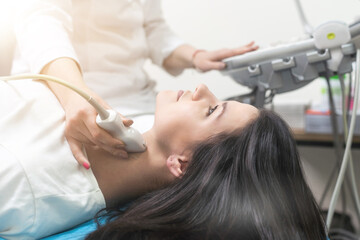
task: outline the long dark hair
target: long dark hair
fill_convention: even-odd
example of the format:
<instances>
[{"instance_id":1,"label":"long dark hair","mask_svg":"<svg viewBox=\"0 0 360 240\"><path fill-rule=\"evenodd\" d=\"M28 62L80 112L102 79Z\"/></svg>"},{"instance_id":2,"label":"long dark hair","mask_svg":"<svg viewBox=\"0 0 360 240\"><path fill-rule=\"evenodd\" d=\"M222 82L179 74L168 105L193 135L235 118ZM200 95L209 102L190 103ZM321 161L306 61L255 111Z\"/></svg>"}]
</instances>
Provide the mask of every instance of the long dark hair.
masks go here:
<instances>
[{"instance_id":1,"label":"long dark hair","mask_svg":"<svg viewBox=\"0 0 360 240\"><path fill-rule=\"evenodd\" d=\"M275 240L303 239L326 240L325 226L314 198L304 178L296 144L286 123L273 112L266 110L261 110L258 117L239 132L225 135L221 134L213 137L197 146L193 154L192 160L183 178L163 189L148 194L140 198L125 212L116 213L116 218L89 235L86 239L124 239L128 240L137 239L169 239L173 240L182 239L186 240L199 239L236 239L253 240L258 239Z\"/></svg>"}]
</instances>

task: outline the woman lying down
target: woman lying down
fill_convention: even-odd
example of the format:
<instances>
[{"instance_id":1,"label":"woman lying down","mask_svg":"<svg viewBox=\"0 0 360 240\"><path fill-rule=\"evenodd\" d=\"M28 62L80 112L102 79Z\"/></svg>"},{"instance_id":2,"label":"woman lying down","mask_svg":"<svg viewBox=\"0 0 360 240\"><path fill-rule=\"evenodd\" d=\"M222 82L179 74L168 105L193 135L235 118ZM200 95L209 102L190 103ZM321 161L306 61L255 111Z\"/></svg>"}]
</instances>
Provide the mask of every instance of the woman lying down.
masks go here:
<instances>
[{"instance_id":1,"label":"woman lying down","mask_svg":"<svg viewBox=\"0 0 360 240\"><path fill-rule=\"evenodd\" d=\"M266 110L258 110L252 106L233 101L225 102L218 100L205 85L200 85L194 92L188 91L183 92L163 91L158 94L154 125L144 136L148 146L147 151L130 155L128 160L117 158L102 150L86 146L86 152L92 167L90 171L80 166L73 157L64 136L64 114L57 100L43 83L30 81L8 83L0 82L0 237L7 239L38 239L64 230L93 218L98 211L106 207L109 211L102 211L112 216L111 220L89 235L87 239L257 239L303 239L322 240L326 239L325 227L312 194L304 179L295 143L286 123L274 113ZM111 210L118 208L132 200L131 206L124 212Z\"/></svg>"}]
</instances>

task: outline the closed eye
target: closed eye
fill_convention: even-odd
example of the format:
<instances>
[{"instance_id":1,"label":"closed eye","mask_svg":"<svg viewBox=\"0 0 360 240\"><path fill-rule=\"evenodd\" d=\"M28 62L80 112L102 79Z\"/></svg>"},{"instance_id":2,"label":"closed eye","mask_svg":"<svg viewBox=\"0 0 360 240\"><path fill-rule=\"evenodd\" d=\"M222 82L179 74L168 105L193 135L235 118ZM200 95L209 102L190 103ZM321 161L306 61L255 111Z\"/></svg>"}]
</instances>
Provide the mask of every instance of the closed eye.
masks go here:
<instances>
[{"instance_id":1,"label":"closed eye","mask_svg":"<svg viewBox=\"0 0 360 240\"><path fill-rule=\"evenodd\" d=\"M217 109L219 105L217 105L214 107L209 106L209 110L208 111L207 116L209 116Z\"/></svg>"}]
</instances>

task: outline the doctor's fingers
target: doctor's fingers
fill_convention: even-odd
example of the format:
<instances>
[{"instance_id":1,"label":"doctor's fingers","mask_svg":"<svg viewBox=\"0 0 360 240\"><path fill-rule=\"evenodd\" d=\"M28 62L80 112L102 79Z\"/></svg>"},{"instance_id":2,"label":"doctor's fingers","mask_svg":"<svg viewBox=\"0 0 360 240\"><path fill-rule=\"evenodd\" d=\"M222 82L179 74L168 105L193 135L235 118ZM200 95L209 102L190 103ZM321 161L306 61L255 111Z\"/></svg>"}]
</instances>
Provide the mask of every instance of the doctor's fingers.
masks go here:
<instances>
[{"instance_id":1,"label":"doctor's fingers","mask_svg":"<svg viewBox=\"0 0 360 240\"><path fill-rule=\"evenodd\" d=\"M200 70L204 72L211 70L220 70L224 68L226 66L225 63L218 61L212 61L208 60L203 62L197 66L198 70Z\"/></svg>"},{"instance_id":2,"label":"doctor's fingers","mask_svg":"<svg viewBox=\"0 0 360 240\"><path fill-rule=\"evenodd\" d=\"M75 139L70 137L71 138L67 138L67 140L68 142L72 153L78 163L87 169L91 168L90 167L90 164L84 152L83 145L83 144Z\"/></svg>"},{"instance_id":3,"label":"doctor's fingers","mask_svg":"<svg viewBox=\"0 0 360 240\"><path fill-rule=\"evenodd\" d=\"M65 135L67 139L71 138L86 145L96 146L103 149L113 155L118 157L127 158L128 155L125 149L125 144L121 140L114 138L108 133L104 130L99 127L95 122L91 122L87 124L84 122L82 122L76 126L76 128L67 125Z\"/></svg>"},{"instance_id":4,"label":"doctor's fingers","mask_svg":"<svg viewBox=\"0 0 360 240\"><path fill-rule=\"evenodd\" d=\"M253 51L257 50L259 47L257 44L256 46L254 42L252 42L244 46L242 46L238 48L234 49L235 50L235 54L238 55Z\"/></svg>"},{"instance_id":5,"label":"doctor's fingers","mask_svg":"<svg viewBox=\"0 0 360 240\"><path fill-rule=\"evenodd\" d=\"M251 43L244 46L238 47L240 48L228 49L222 49L214 52L214 56L213 57L214 60L223 60L223 59L239 55L249 52L257 50L260 47Z\"/></svg>"},{"instance_id":6,"label":"doctor's fingers","mask_svg":"<svg viewBox=\"0 0 360 240\"><path fill-rule=\"evenodd\" d=\"M84 122L81 121L76 124L76 126L71 124L72 123L67 122L65 130L65 137L68 139L72 138L82 143L83 144L92 145L96 145L95 141L92 140L93 137L92 136Z\"/></svg>"},{"instance_id":7,"label":"doctor's fingers","mask_svg":"<svg viewBox=\"0 0 360 240\"><path fill-rule=\"evenodd\" d=\"M242 46L240 47L248 47L257 46L256 44L255 46L255 41L253 41L249 42L249 43Z\"/></svg>"},{"instance_id":8,"label":"doctor's fingers","mask_svg":"<svg viewBox=\"0 0 360 240\"><path fill-rule=\"evenodd\" d=\"M82 132L88 137L90 141L94 143L101 148L113 155L119 157L126 158L129 156L128 155L125 149L125 144L119 139L117 139L110 135L108 132L101 128L95 123L88 123L86 126L88 131L84 131Z\"/></svg>"}]
</instances>

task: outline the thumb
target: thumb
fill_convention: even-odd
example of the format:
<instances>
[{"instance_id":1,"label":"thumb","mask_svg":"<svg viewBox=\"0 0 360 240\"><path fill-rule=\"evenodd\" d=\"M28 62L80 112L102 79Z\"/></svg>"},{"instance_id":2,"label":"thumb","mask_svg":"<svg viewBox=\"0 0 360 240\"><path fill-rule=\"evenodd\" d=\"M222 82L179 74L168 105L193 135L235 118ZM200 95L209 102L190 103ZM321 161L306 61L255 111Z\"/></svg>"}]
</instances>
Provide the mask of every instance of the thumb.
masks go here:
<instances>
[{"instance_id":1,"label":"thumb","mask_svg":"<svg viewBox=\"0 0 360 240\"><path fill-rule=\"evenodd\" d=\"M133 123L133 120L131 119L126 118L122 116L121 118L123 122L126 127L130 127Z\"/></svg>"}]
</instances>

